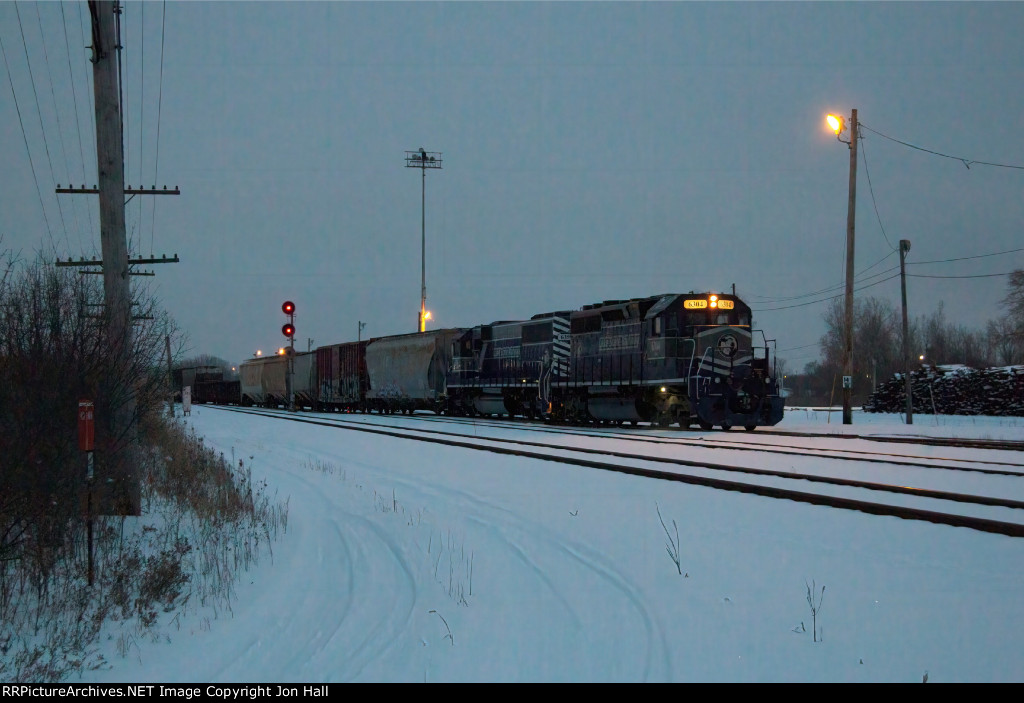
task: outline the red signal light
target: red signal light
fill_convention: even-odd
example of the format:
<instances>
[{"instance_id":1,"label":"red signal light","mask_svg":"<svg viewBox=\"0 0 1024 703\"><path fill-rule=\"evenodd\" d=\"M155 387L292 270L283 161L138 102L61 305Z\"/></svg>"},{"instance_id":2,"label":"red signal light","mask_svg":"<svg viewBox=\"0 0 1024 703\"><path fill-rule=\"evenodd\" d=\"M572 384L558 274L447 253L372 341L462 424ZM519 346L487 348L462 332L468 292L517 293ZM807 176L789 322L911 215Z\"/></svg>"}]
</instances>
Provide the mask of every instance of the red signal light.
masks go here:
<instances>
[{"instance_id":1,"label":"red signal light","mask_svg":"<svg viewBox=\"0 0 1024 703\"><path fill-rule=\"evenodd\" d=\"M295 310L295 304L291 301L285 301L282 306L282 309L284 313L289 315L294 314Z\"/></svg>"},{"instance_id":2,"label":"red signal light","mask_svg":"<svg viewBox=\"0 0 1024 703\"><path fill-rule=\"evenodd\" d=\"M282 328L282 332L284 336L290 339L294 337L295 331L295 326L287 322Z\"/></svg>"}]
</instances>

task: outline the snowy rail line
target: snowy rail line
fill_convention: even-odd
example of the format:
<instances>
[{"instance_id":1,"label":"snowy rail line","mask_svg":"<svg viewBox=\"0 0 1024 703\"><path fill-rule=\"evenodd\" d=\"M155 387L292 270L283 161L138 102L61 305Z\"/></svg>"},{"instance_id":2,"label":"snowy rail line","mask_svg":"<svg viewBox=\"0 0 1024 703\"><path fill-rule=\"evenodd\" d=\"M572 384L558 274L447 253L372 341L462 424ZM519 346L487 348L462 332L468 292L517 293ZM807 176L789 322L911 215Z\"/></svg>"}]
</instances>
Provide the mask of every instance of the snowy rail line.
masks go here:
<instances>
[{"instance_id":1,"label":"snowy rail line","mask_svg":"<svg viewBox=\"0 0 1024 703\"><path fill-rule=\"evenodd\" d=\"M960 527L1024 538L1024 518L1016 514L1024 508L1024 502L993 495L989 496L843 478L811 473L801 473L671 457L643 455L593 448L546 444L524 440L473 436L438 430L388 426L366 421L340 419L335 416L297 416L290 413L234 408L221 408L228 411L274 417L282 420L401 438L480 451L484 451L678 482L844 509ZM854 497L868 490L890 494L896 501L888 503ZM820 486L816 493L790 487L797 481L812 482ZM997 509L999 519L969 512L967 508L980 507L988 510ZM614 463L578 456L579 454L608 456L633 463ZM686 473L655 468L651 464L668 464L689 469ZM820 461L836 459L809 452L803 455ZM956 470L960 467L927 464L929 469Z\"/></svg>"}]
</instances>

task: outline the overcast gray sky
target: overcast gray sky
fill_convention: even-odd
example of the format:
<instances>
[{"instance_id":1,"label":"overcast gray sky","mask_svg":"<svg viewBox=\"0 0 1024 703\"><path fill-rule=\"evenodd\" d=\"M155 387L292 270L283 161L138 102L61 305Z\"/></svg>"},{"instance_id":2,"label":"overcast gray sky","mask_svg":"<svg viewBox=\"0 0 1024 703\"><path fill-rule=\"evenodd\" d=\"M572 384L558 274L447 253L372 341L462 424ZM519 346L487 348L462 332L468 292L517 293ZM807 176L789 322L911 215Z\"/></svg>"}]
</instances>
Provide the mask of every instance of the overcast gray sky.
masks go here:
<instances>
[{"instance_id":1,"label":"overcast gray sky","mask_svg":"<svg viewBox=\"0 0 1024 703\"><path fill-rule=\"evenodd\" d=\"M466 326L600 301L670 292L735 289L755 310L755 319L796 370L816 357L825 303L807 303L843 292L849 152L824 125L825 113L858 110L864 129L858 174L856 267L867 276L898 267L897 241L912 240L911 262L952 259L1024 248L1024 170L972 164L910 148L885 137L964 159L1024 166L1024 3L569 3L127 2L122 22L127 184L179 185L180 197L136 197L126 208L133 255L178 253L182 263L157 267L152 289L190 337L192 349L236 361L283 344L281 302L296 301L297 348L354 340L361 319L364 337L415 331L419 307L421 172L404 167L404 150L442 151L444 169L426 174L427 295L435 326ZM97 196L53 194L56 183L96 183L88 10L84 3L2 3L0 13L5 69L0 88L0 229L6 249L66 257L99 253ZM977 328L1000 313L1006 278L909 278L910 314L932 313L941 300L950 319ZM967 276L1004 273L1024 265L1024 252L912 267L912 274ZM899 303L898 268L861 292Z\"/></svg>"}]
</instances>

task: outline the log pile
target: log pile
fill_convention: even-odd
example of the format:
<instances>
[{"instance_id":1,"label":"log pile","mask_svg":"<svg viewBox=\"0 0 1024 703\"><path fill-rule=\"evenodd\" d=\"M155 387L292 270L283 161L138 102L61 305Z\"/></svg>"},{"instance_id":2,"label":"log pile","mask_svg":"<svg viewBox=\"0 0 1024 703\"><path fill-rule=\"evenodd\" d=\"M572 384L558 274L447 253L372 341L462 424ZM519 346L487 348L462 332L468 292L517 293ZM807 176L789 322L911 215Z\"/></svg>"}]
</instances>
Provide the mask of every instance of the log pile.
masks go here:
<instances>
[{"instance_id":1,"label":"log pile","mask_svg":"<svg viewBox=\"0 0 1024 703\"><path fill-rule=\"evenodd\" d=\"M977 369L959 365L941 366L925 366L910 373L914 414L931 414L981 415L998 416L1024 416L1024 366L1017 366ZM905 384L902 374L895 374L892 379L878 386L862 409L867 412L901 413L905 411Z\"/></svg>"}]
</instances>

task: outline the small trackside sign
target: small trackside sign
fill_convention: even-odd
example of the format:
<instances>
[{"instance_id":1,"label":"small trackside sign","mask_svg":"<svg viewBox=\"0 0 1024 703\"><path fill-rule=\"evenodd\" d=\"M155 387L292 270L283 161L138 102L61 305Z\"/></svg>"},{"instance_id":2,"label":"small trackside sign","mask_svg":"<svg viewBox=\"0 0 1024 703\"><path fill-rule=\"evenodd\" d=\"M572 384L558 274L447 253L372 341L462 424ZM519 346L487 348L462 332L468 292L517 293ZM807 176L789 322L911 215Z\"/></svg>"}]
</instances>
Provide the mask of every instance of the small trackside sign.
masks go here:
<instances>
[{"instance_id":1,"label":"small trackside sign","mask_svg":"<svg viewBox=\"0 0 1024 703\"><path fill-rule=\"evenodd\" d=\"M90 400L82 399L79 401L78 418L78 426L79 446L81 451L90 452L94 450L94 403Z\"/></svg>"}]
</instances>

